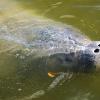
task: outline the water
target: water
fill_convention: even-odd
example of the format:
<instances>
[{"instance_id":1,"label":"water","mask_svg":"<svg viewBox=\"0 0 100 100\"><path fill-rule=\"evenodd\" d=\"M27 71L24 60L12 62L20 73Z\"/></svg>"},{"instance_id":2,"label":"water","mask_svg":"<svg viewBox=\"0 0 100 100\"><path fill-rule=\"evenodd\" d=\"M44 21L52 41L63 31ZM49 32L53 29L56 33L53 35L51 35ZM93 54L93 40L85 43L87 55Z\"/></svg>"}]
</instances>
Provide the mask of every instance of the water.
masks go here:
<instances>
[{"instance_id":1,"label":"water","mask_svg":"<svg viewBox=\"0 0 100 100\"><path fill-rule=\"evenodd\" d=\"M12 44L6 44L5 41L0 41L0 100L29 100L33 99L40 100L88 100L99 100L100 98L100 94L99 96L100 90L100 74L98 73L83 74L75 75L71 78L64 82L62 82L57 86L56 87L53 81L53 83L51 82L55 79L53 78L49 78L47 74L44 73L42 69L41 70L33 69L32 65L33 66L40 66L38 65L45 66L41 63L41 59L35 63L33 63L34 56L26 56L25 53L29 50L24 50L24 54L20 49L24 49L15 43L14 46L9 49L7 48ZM17 17L27 13L33 16L41 16L45 18L50 18L50 19L62 22L66 24L70 24L79 29L90 38L93 40L100 40L100 27L99 29L100 23L100 0L4 0L0 0L0 22L1 22L11 16L15 16ZM55 88L52 88L49 92L47 89L49 88L50 84L55 86ZM19 50L15 54L11 53L16 50L16 46ZM57 80L59 83L59 76Z\"/></svg>"}]
</instances>

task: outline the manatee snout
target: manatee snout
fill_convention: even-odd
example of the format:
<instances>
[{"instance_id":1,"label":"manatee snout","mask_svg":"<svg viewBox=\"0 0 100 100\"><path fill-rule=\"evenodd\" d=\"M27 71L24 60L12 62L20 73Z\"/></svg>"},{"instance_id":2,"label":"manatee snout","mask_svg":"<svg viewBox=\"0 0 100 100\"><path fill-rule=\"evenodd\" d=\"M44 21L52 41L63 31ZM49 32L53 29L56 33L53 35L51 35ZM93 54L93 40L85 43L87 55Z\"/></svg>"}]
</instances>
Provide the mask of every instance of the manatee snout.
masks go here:
<instances>
[{"instance_id":1,"label":"manatee snout","mask_svg":"<svg viewBox=\"0 0 100 100\"><path fill-rule=\"evenodd\" d=\"M93 62L94 60L94 64L96 67L96 71L100 71L100 41L94 41L88 45L87 48L89 50L89 54L91 51L91 55L95 56L94 57Z\"/></svg>"},{"instance_id":2,"label":"manatee snout","mask_svg":"<svg viewBox=\"0 0 100 100\"><path fill-rule=\"evenodd\" d=\"M73 66L70 68L74 71L79 72L91 72L92 70L92 72L96 70L97 71L99 71L100 69L100 41L94 41L92 42L86 46L83 46L82 49L81 49L78 51L71 53L70 53L66 55L67 57L67 63L70 62L72 63L69 63Z\"/></svg>"},{"instance_id":3,"label":"manatee snout","mask_svg":"<svg viewBox=\"0 0 100 100\"><path fill-rule=\"evenodd\" d=\"M99 71L100 69L100 41L96 42L93 42L87 45L88 46L84 46L79 50L74 52L66 53L60 53L53 55L52 54L49 58L50 64L53 60L54 63L52 63L56 66L55 67L53 66L52 70L66 71L70 70L68 71L79 72L89 72L93 71L92 72L96 70Z\"/></svg>"}]
</instances>

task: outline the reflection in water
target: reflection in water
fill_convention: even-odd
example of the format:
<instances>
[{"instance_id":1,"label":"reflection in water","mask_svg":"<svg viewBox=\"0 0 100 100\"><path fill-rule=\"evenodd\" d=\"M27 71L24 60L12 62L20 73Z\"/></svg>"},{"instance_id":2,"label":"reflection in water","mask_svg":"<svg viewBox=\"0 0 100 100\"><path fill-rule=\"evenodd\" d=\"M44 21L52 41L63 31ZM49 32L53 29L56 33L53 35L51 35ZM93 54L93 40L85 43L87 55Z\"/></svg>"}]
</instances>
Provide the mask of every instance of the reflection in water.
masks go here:
<instances>
[{"instance_id":1,"label":"reflection in water","mask_svg":"<svg viewBox=\"0 0 100 100\"><path fill-rule=\"evenodd\" d=\"M38 98L44 95L54 88L60 83L60 85L64 83L63 82L65 82L67 79L67 81L71 79L69 78L71 78L73 74L71 73L60 73L60 75L54 79L52 83L48 86L48 88L44 90L40 90L34 93L30 96L28 96L22 99L25 100L30 100L36 98ZM64 81L62 81L62 80L63 80Z\"/></svg>"},{"instance_id":2,"label":"reflection in water","mask_svg":"<svg viewBox=\"0 0 100 100\"><path fill-rule=\"evenodd\" d=\"M54 10L62 4L64 2L59 2L49 5L50 7L44 11L42 15L44 16L48 13L49 13L53 10Z\"/></svg>"},{"instance_id":3,"label":"reflection in water","mask_svg":"<svg viewBox=\"0 0 100 100\"><path fill-rule=\"evenodd\" d=\"M80 93L76 95L76 96L69 99L70 100L90 100L92 96L93 98L93 95L92 94L88 92L86 93L81 93L80 91Z\"/></svg>"},{"instance_id":4,"label":"reflection in water","mask_svg":"<svg viewBox=\"0 0 100 100\"><path fill-rule=\"evenodd\" d=\"M73 15L63 15L59 17L62 19L63 18L75 18L75 16Z\"/></svg>"}]
</instances>

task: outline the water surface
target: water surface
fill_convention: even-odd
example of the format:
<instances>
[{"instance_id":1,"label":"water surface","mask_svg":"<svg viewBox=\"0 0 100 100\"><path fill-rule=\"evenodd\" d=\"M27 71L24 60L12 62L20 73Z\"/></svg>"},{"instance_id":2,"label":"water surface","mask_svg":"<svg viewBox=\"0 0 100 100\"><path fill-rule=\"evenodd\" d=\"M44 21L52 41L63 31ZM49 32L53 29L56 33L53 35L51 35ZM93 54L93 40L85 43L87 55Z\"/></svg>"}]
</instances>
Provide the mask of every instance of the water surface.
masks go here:
<instances>
[{"instance_id":1,"label":"water surface","mask_svg":"<svg viewBox=\"0 0 100 100\"><path fill-rule=\"evenodd\" d=\"M17 13L23 14L26 12L31 15L34 16L40 16L64 23L67 24L73 25L75 27L79 29L90 38L93 40L100 40L100 27L99 29L100 23L100 0L4 0L0 0L0 20L1 22L11 16L17 15ZM37 62L33 64L33 56L26 57L22 51L21 53L21 50L16 53L16 56L9 51L13 49L7 49L10 44L6 44L5 41L0 41L0 100L25 100L38 90L45 90L52 81L55 78L48 78L48 76L42 72L42 69L38 71L32 69L33 67L31 66L39 66L39 65L43 66L40 59L38 65ZM49 92L44 95L34 99L41 100L91 100L99 100L100 98L100 74L98 73L91 73L89 74L82 74L77 76L71 77L73 78L69 80L71 81L66 81L64 84L53 89ZM19 49L21 47L19 46L15 44L15 47L18 46ZM18 57L20 53L21 55L22 56ZM14 47L10 47L13 48L14 51ZM3 51L8 51L6 52Z\"/></svg>"}]
</instances>

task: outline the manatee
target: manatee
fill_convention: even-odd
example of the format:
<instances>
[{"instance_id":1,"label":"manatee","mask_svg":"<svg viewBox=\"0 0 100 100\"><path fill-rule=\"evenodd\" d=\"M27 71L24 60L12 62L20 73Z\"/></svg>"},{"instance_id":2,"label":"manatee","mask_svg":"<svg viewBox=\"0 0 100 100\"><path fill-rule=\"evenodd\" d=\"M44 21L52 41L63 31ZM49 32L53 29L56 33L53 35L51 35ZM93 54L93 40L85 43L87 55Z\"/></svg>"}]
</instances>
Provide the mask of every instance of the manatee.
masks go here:
<instances>
[{"instance_id":1,"label":"manatee","mask_svg":"<svg viewBox=\"0 0 100 100\"><path fill-rule=\"evenodd\" d=\"M33 61L34 62L38 61L39 58L41 61L41 63L46 63L43 65L47 67L43 67L39 69L41 69L43 68L47 72L56 72L54 73L61 72L65 72L69 71L76 72L88 72L93 71L97 69L99 69L100 55L100 41L92 41L79 30L70 25L67 25L60 22L56 22L52 20L38 17L22 17L19 16L15 17L10 17L4 20L0 23L0 41L5 41L5 49L7 45L7 49L3 50L6 52L8 49L11 53L11 50L13 53L19 51L17 50L21 50L23 52L27 51L26 52L25 56L30 56L30 55L34 58Z\"/></svg>"},{"instance_id":2,"label":"manatee","mask_svg":"<svg viewBox=\"0 0 100 100\"><path fill-rule=\"evenodd\" d=\"M0 54L5 54L9 55L18 61L18 65L21 65L16 67L16 71L12 72L10 70L10 73L13 73L13 77L18 80L29 78L30 78L33 74L36 78L38 74L40 78L41 75L46 76L55 77L52 83L44 90L40 90L27 97L20 99L21 100L31 100L31 99L39 97L43 95L52 89L57 85L61 83L62 84L61 80L63 79L63 82L70 79L73 75L73 73L87 73L92 72L99 71L100 67L100 41L93 41L86 36L79 29L75 28L71 25L69 25L59 22L57 22L47 18L28 16L22 14L21 16L17 14L17 15L5 18L6 19L1 20L0 25ZM8 74L6 75L10 77L9 73ZM17 76L17 78L14 77Z\"/></svg>"}]
</instances>

